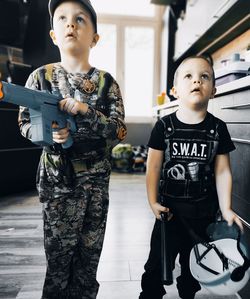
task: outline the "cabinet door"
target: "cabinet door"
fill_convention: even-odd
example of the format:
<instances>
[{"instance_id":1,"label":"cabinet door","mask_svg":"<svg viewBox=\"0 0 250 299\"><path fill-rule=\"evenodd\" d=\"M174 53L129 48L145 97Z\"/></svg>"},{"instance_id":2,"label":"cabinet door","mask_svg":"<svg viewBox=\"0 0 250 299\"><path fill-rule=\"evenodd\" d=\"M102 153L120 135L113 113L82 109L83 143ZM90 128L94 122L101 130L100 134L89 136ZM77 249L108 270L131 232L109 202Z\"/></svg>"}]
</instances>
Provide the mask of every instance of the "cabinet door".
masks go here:
<instances>
[{"instance_id":1,"label":"cabinet door","mask_svg":"<svg viewBox=\"0 0 250 299\"><path fill-rule=\"evenodd\" d=\"M211 27L214 23L228 11L238 0L225 0L221 1L213 0L209 0L211 1L206 1L211 5L208 5L207 10L208 8L207 13L209 16L207 26Z\"/></svg>"},{"instance_id":2,"label":"cabinet door","mask_svg":"<svg viewBox=\"0 0 250 299\"><path fill-rule=\"evenodd\" d=\"M1 201L1 196L4 195L18 192L35 188L36 171L41 153L41 148L33 144L21 135L18 125L18 110L14 108L1 108L6 105L1 105L0 110L0 186L0 203Z\"/></svg>"},{"instance_id":3,"label":"cabinet door","mask_svg":"<svg viewBox=\"0 0 250 299\"><path fill-rule=\"evenodd\" d=\"M239 216L243 218L246 222L250 224L250 212L249 214L250 206L250 200L249 196L250 192L250 186L249 182L250 172L250 139L249 144L244 141L239 139L239 141L235 142L236 150L230 154L233 179L233 208ZM249 125L244 125L240 130L250 130Z\"/></svg>"},{"instance_id":4,"label":"cabinet door","mask_svg":"<svg viewBox=\"0 0 250 299\"><path fill-rule=\"evenodd\" d=\"M41 149L33 148L28 149L20 149L0 150L0 163L1 167L0 172L0 203L1 201L1 196L4 195L21 192L21 191L30 190L35 188L35 184L36 174L38 164L41 153Z\"/></svg>"},{"instance_id":5,"label":"cabinet door","mask_svg":"<svg viewBox=\"0 0 250 299\"><path fill-rule=\"evenodd\" d=\"M211 102L213 108L212 111L213 114L228 123L250 123L250 90L247 90L239 92L214 98Z\"/></svg>"},{"instance_id":6,"label":"cabinet door","mask_svg":"<svg viewBox=\"0 0 250 299\"><path fill-rule=\"evenodd\" d=\"M4 149L5 150L11 149L22 148L35 147L35 145L21 135L20 130L18 124L18 110L16 109L1 109L1 106L0 108L0 141L1 139L0 146L0 150Z\"/></svg>"},{"instance_id":7,"label":"cabinet door","mask_svg":"<svg viewBox=\"0 0 250 299\"><path fill-rule=\"evenodd\" d=\"M175 60L179 57L205 33L230 7L238 1L236 0L222 0L224 1L212 0L209 1L205 0L188 0L186 8L186 12L183 19L178 19L177 26L175 50Z\"/></svg>"},{"instance_id":8,"label":"cabinet door","mask_svg":"<svg viewBox=\"0 0 250 299\"><path fill-rule=\"evenodd\" d=\"M210 101L212 109L210 110L213 114L226 122L231 137L237 149L230 154L230 156L233 178L233 208L246 222L250 224L250 216L249 212L250 204L250 200L249 196L250 192L250 186L249 182L250 174L250 89L241 91L217 97Z\"/></svg>"}]
</instances>

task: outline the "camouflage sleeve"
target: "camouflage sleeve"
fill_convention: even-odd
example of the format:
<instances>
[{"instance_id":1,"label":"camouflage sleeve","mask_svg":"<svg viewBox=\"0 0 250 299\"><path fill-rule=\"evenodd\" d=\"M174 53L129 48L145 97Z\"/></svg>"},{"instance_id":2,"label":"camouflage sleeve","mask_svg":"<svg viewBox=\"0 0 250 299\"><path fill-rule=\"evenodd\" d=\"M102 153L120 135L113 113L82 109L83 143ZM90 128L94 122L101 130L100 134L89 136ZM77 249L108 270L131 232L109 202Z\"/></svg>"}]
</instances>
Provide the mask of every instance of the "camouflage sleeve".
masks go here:
<instances>
[{"instance_id":1,"label":"camouflage sleeve","mask_svg":"<svg viewBox=\"0 0 250 299\"><path fill-rule=\"evenodd\" d=\"M18 121L19 127L22 135L26 138L31 140L31 129L30 116L29 109L26 107L20 106L19 108ZM38 89L38 83L36 79L35 78L36 76L34 71L29 77L26 83L25 87L36 90Z\"/></svg>"},{"instance_id":2,"label":"camouflage sleeve","mask_svg":"<svg viewBox=\"0 0 250 299\"><path fill-rule=\"evenodd\" d=\"M124 121L125 115L123 102L119 86L116 81L112 77L112 82L107 94L107 99L109 104L108 111L108 116L104 115L103 113L96 109L90 106L89 105L88 110L85 116L85 120L91 124L91 130L96 134L102 137L107 138L113 140L122 141L126 137L127 131L126 126Z\"/></svg>"}]
</instances>

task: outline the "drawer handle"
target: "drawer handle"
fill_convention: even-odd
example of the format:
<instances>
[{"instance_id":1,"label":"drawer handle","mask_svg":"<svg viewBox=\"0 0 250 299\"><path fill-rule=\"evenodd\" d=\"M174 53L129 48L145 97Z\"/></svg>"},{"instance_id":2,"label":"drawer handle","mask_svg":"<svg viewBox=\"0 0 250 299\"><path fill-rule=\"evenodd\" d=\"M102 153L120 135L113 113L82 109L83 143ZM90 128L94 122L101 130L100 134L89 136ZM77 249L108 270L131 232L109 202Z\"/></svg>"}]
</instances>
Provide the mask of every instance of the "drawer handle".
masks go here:
<instances>
[{"instance_id":1,"label":"drawer handle","mask_svg":"<svg viewBox=\"0 0 250 299\"><path fill-rule=\"evenodd\" d=\"M232 137L233 138L231 138L233 142L246 144L250 144L250 140L245 139L241 139Z\"/></svg>"},{"instance_id":2,"label":"drawer handle","mask_svg":"<svg viewBox=\"0 0 250 299\"><path fill-rule=\"evenodd\" d=\"M250 103L245 104L238 105L226 106L220 108L222 109L249 109L250 107Z\"/></svg>"}]
</instances>

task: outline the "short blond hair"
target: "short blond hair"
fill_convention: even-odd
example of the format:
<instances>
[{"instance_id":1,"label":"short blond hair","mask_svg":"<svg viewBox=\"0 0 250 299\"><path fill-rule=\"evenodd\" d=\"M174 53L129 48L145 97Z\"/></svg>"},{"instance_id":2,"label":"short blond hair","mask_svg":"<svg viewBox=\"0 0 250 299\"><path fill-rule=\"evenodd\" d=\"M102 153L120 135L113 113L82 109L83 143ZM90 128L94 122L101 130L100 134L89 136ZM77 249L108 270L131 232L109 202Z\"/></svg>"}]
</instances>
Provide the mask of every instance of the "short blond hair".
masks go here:
<instances>
[{"instance_id":1,"label":"short blond hair","mask_svg":"<svg viewBox=\"0 0 250 299\"><path fill-rule=\"evenodd\" d=\"M186 58L180 63L176 70L174 74L174 77L173 84L176 85L178 73L180 69L184 63L191 59L202 59L206 61L209 65L211 67L212 73L212 78L213 86L215 86L215 75L213 67L213 61L211 57L210 56L200 55L194 55Z\"/></svg>"}]
</instances>

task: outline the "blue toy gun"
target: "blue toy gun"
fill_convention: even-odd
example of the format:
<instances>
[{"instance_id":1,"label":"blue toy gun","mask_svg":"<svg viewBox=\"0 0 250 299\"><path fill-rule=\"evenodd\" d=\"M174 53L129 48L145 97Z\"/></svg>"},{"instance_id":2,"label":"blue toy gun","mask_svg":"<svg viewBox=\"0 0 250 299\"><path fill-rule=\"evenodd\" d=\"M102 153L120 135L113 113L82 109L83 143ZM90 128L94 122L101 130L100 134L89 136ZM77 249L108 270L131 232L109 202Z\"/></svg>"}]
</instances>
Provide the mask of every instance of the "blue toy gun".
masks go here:
<instances>
[{"instance_id":1,"label":"blue toy gun","mask_svg":"<svg viewBox=\"0 0 250 299\"><path fill-rule=\"evenodd\" d=\"M51 94L45 92L34 90L29 89L21 86L0 81L0 102L5 102L10 103L29 108L31 123L31 140L32 142L41 146L47 146L53 144L52 133L53 130L52 125L54 123L58 124L57 130L67 127L68 122L70 125L70 130L75 133L76 129L76 125L73 117L59 109L58 104L62 97ZM62 146L64 148L68 148L73 144L73 140L70 134L67 140Z\"/></svg>"}]
</instances>

